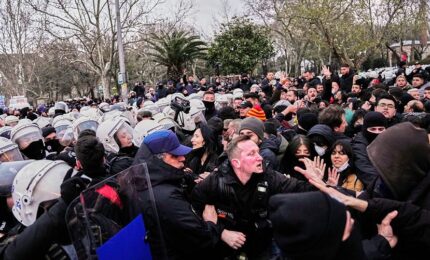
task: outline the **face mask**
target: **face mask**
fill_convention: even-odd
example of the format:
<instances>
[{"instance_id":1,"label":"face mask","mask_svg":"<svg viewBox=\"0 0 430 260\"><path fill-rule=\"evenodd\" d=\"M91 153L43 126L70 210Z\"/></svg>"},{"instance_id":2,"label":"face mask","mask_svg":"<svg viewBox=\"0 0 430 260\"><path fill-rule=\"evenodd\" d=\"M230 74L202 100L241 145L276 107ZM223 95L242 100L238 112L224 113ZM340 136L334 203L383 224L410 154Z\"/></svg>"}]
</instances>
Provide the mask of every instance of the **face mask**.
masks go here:
<instances>
[{"instance_id":1,"label":"face mask","mask_svg":"<svg viewBox=\"0 0 430 260\"><path fill-rule=\"evenodd\" d=\"M50 140L45 143L46 150L51 153L56 152L54 153L58 153L57 154L61 152L64 148L60 143L58 139L52 139L54 140Z\"/></svg>"},{"instance_id":2,"label":"face mask","mask_svg":"<svg viewBox=\"0 0 430 260\"><path fill-rule=\"evenodd\" d=\"M41 159L45 158L45 151L42 139L38 141L32 142L28 147L20 151L24 154L24 155L30 159L40 160Z\"/></svg>"},{"instance_id":3,"label":"face mask","mask_svg":"<svg viewBox=\"0 0 430 260\"><path fill-rule=\"evenodd\" d=\"M207 101L203 101L204 104L206 108L206 110L213 110L215 106L215 103L213 102Z\"/></svg>"},{"instance_id":4,"label":"face mask","mask_svg":"<svg viewBox=\"0 0 430 260\"><path fill-rule=\"evenodd\" d=\"M342 172L347 168L349 167L349 161L346 161L344 164L337 169L338 172Z\"/></svg>"},{"instance_id":5,"label":"face mask","mask_svg":"<svg viewBox=\"0 0 430 260\"><path fill-rule=\"evenodd\" d=\"M244 84L246 84L248 81L248 79L243 79L240 81Z\"/></svg>"},{"instance_id":6,"label":"face mask","mask_svg":"<svg viewBox=\"0 0 430 260\"><path fill-rule=\"evenodd\" d=\"M191 81L188 81L189 84L193 84L195 82Z\"/></svg>"},{"instance_id":7,"label":"face mask","mask_svg":"<svg viewBox=\"0 0 430 260\"><path fill-rule=\"evenodd\" d=\"M316 152L319 156L323 156L325 153L327 148L322 147L317 145L318 144L314 144L314 147Z\"/></svg>"},{"instance_id":8,"label":"face mask","mask_svg":"<svg viewBox=\"0 0 430 260\"><path fill-rule=\"evenodd\" d=\"M363 133L364 136L367 140L369 144L373 142L373 140L375 140L378 135L378 134L373 133L369 132L366 130L364 130Z\"/></svg>"}]
</instances>

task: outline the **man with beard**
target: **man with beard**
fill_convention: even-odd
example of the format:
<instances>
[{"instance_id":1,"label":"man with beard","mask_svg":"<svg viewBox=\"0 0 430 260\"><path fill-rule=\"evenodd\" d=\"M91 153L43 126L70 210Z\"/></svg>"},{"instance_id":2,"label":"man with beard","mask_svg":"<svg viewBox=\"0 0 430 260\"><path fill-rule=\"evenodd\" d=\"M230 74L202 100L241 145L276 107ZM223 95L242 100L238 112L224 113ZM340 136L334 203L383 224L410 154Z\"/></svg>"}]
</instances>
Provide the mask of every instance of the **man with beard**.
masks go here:
<instances>
[{"instance_id":1,"label":"man with beard","mask_svg":"<svg viewBox=\"0 0 430 260\"><path fill-rule=\"evenodd\" d=\"M206 91L203 96L202 100L205 106L205 117L206 121L207 121L213 117L217 116L218 112L215 108L215 95L213 91Z\"/></svg>"},{"instance_id":2,"label":"man with beard","mask_svg":"<svg viewBox=\"0 0 430 260\"><path fill-rule=\"evenodd\" d=\"M386 130L387 120L381 113L371 111L366 114L364 118L363 123L362 131L355 136L351 144L353 149L354 157L354 164L356 168L356 172L357 176L363 183L366 188L376 179L378 175L377 171L370 161L367 151L367 146L372 143L375 138L382 132Z\"/></svg>"},{"instance_id":3,"label":"man with beard","mask_svg":"<svg viewBox=\"0 0 430 260\"><path fill-rule=\"evenodd\" d=\"M271 225L268 216L268 198L276 193L299 192L306 191L313 189L308 183L299 181L293 178L288 178L280 173L269 169L265 169L263 159L259 152L259 148L249 135L242 135L232 140L229 145L227 151L228 158L212 173L204 180L195 186L192 196L192 205L197 212L202 213L206 204L214 205L218 213L220 225L234 232L236 237L235 241L226 241L217 249L218 257L232 257L245 256L251 259L269 259L271 255L272 237Z\"/></svg>"}]
</instances>

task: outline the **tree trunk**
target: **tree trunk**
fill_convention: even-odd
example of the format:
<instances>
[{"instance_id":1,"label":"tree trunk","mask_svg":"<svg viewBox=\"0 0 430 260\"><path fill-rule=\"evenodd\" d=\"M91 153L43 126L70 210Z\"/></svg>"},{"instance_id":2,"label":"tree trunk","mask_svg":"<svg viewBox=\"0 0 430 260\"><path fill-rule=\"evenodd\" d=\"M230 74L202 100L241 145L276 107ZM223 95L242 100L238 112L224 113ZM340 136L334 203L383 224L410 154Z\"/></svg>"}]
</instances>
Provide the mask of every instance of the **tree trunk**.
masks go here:
<instances>
[{"instance_id":1,"label":"tree trunk","mask_svg":"<svg viewBox=\"0 0 430 260\"><path fill-rule=\"evenodd\" d=\"M105 74L101 77L101 81L103 86L103 98L105 99L109 99L111 97L110 92L110 76Z\"/></svg>"}]
</instances>

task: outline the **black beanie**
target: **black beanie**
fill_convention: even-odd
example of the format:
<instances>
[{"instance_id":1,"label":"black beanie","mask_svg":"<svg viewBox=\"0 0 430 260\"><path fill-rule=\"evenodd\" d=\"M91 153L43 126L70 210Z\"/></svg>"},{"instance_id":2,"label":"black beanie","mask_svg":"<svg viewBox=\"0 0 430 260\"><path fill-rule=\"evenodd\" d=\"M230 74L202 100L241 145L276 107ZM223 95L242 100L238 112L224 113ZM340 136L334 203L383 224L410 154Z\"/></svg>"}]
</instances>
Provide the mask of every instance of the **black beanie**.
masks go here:
<instances>
[{"instance_id":1,"label":"black beanie","mask_svg":"<svg viewBox=\"0 0 430 260\"><path fill-rule=\"evenodd\" d=\"M363 131L365 131L370 127L378 127L376 126L383 127L381 126L386 127L387 125L387 120L383 114L379 112L371 111L364 116L363 125Z\"/></svg>"},{"instance_id":2,"label":"black beanie","mask_svg":"<svg viewBox=\"0 0 430 260\"><path fill-rule=\"evenodd\" d=\"M264 122L264 132L271 135L277 135L277 129L274 123L272 122Z\"/></svg>"},{"instance_id":3,"label":"black beanie","mask_svg":"<svg viewBox=\"0 0 430 260\"><path fill-rule=\"evenodd\" d=\"M49 134L54 133L56 132L55 128L51 126L47 126L49 127L44 127L40 130L42 130L42 135L44 138L48 136Z\"/></svg>"},{"instance_id":4,"label":"black beanie","mask_svg":"<svg viewBox=\"0 0 430 260\"><path fill-rule=\"evenodd\" d=\"M270 218L273 225L275 241L280 248L288 258L297 259L332 259L336 254L341 244L346 222L346 207L342 204L329 196L321 192L308 192L304 193L278 194L272 197L269 202L270 210Z\"/></svg>"},{"instance_id":5,"label":"black beanie","mask_svg":"<svg viewBox=\"0 0 430 260\"><path fill-rule=\"evenodd\" d=\"M303 114L298 117L298 125L304 129L304 130L308 131L314 126L317 124L318 124L318 118L316 114L308 112Z\"/></svg>"}]
</instances>

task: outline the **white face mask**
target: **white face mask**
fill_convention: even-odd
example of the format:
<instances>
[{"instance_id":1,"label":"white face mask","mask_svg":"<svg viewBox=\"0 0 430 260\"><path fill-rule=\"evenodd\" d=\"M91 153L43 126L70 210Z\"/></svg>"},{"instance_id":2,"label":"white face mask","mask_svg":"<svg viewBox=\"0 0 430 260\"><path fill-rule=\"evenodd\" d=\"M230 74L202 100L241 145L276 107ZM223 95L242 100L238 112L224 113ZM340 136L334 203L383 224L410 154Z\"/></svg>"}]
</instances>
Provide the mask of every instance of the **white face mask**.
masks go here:
<instances>
[{"instance_id":1,"label":"white face mask","mask_svg":"<svg viewBox=\"0 0 430 260\"><path fill-rule=\"evenodd\" d=\"M347 167L348 169L349 163L349 161L346 161L346 162L336 170L339 172L343 172Z\"/></svg>"},{"instance_id":2,"label":"white face mask","mask_svg":"<svg viewBox=\"0 0 430 260\"><path fill-rule=\"evenodd\" d=\"M319 156L323 156L325 153L327 148L322 147L317 145L318 144L314 144L314 147L316 152Z\"/></svg>"}]
</instances>

